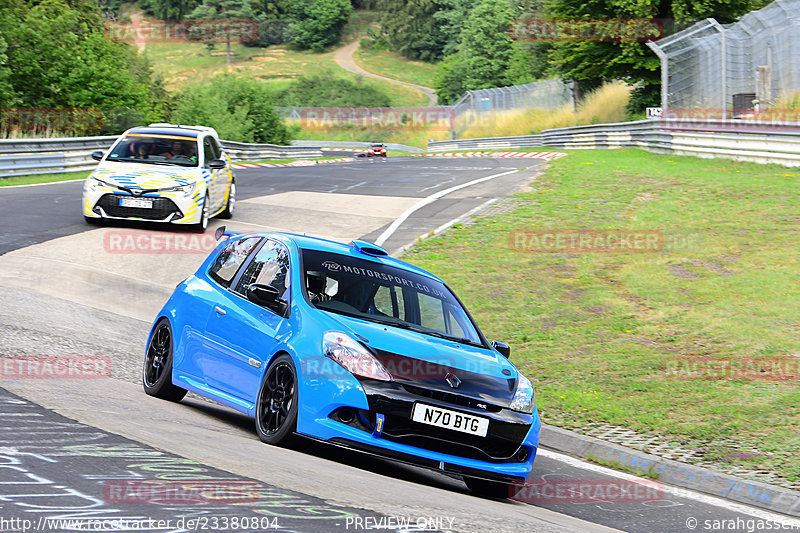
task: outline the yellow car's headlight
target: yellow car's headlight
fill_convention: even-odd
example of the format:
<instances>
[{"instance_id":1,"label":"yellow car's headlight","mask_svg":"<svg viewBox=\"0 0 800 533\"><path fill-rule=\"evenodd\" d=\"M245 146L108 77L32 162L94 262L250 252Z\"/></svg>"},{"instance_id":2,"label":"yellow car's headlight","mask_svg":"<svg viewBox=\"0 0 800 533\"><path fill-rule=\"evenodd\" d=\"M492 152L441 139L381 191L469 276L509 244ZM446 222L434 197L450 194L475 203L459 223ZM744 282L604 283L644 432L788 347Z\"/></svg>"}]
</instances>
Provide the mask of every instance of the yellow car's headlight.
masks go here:
<instances>
[{"instance_id":1,"label":"yellow car's headlight","mask_svg":"<svg viewBox=\"0 0 800 533\"><path fill-rule=\"evenodd\" d=\"M99 179L95 177L89 176L87 183L88 189L93 192L94 192L100 189L107 188L117 188L116 185L110 183Z\"/></svg>"},{"instance_id":2,"label":"yellow car's headlight","mask_svg":"<svg viewBox=\"0 0 800 533\"><path fill-rule=\"evenodd\" d=\"M188 184L179 186L175 186L162 189L159 189L158 192L173 193L182 193L187 197L192 195L196 187L196 183L194 182Z\"/></svg>"}]
</instances>

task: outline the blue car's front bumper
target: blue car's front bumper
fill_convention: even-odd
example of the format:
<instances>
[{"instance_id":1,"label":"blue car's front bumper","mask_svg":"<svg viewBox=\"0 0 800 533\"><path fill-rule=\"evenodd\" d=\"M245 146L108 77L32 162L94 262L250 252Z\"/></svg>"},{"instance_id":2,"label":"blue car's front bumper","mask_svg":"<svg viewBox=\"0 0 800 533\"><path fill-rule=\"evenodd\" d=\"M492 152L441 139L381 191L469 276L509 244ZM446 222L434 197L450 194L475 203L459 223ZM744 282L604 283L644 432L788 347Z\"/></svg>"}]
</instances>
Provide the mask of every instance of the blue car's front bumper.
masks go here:
<instances>
[{"instance_id":1,"label":"blue car's front bumper","mask_svg":"<svg viewBox=\"0 0 800 533\"><path fill-rule=\"evenodd\" d=\"M297 427L300 432L325 441L445 472L505 482L520 482L526 479L532 468L539 440L540 420L536 410L530 415L490 406L486 409L468 405L470 401L453 403L454 398L444 398L427 395L424 390L393 382L353 379L354 383L347 387L350 401L330 403L311 420L301 418ZM430 405L490 419L487 437L481 437L447 429L439 428L412 421L412 409L417 401ZM380 434L375 430L378 415L382 415L383 422Z\"/></svg>"}]
</instances>

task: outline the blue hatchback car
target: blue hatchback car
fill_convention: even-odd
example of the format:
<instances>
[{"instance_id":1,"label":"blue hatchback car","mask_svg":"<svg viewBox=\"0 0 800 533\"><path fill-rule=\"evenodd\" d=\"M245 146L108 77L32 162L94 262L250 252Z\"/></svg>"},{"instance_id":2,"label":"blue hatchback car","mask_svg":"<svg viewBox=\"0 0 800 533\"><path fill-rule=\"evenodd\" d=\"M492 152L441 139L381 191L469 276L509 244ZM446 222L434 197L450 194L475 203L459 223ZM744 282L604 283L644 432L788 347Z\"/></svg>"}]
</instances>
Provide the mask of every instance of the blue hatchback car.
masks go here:
<instances>
[{"instance_id":1,"label":"blue hatchback car","mask_svg":"<svg viewBox=\"0 0 800 533\"><path fill-rule=\"evenodd\" d=\"M234 233L219 229L216 238L224 238L194 274L181 283L158 315L150 332L143 368L143 383L146 394L178 402L189 390L254 417L257 434L265 442L278 445L299 435L461 476L473 492L492 497L508 497L511 483L523 482L530 473L537 450L540 426L531 383L508 359L508 345L487 341L462 303L442 280L419 268L388 256L381 247L362 241L345 244L285 233Z\"/></svg>"}]
</instances>

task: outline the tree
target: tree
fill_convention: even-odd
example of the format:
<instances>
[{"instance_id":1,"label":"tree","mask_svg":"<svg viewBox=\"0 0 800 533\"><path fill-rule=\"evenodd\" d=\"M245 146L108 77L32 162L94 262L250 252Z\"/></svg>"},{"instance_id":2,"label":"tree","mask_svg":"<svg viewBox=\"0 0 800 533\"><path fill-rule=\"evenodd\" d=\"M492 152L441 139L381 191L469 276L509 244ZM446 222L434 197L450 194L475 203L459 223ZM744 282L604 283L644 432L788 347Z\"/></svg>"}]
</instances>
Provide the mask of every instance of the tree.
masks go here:
<instances>
[{"instance_id":1,"label":"tree","mask_svg":"<svg viewBox=\"0 0 800 533\"><path fill-rule=\"evenodd\" d=\"M272 96L264 84L254 79L239 77L229 74L224 74L215 77L209 82L188 87L179 96L173 119L179 123L201 124L214 127L222 138L235 141L246 142L285 144L289 143L289 131L272 106Z\"/></svg>"},{"instance_id":2,"label":"tree","mask_svg":"<svg viewBox=\"0 0 800 533\"><path fill-rule=\"evenodd\" d=\"M507 0L481 0L470 12L465 25L459 37L458 52L446 57L440 65L436 83L437 93L442 103L453 103L464 91L505 85L508 81L507 72L511 63L513 46L509 31L513 13Z\"/></svg>"},{"instance_id":3,"label":"tree","mask_svg":"<svg viewBox=\"0 0 800 533\"><path fill-rule=\"evenodd\" d=\"M142 9L159 19L164 20L180 20L187 17L201 4L201 0L140 0L139 5Z\"/></svg>"},{"instance_id":4,"label":"tree","mask_svg":"<svg viewBox=\"0 0 800 533\"><path fill-rule=\"evenodd\" d=\"M541 42L516 42L513 47L506 76L509 84L514 85L530 83L539 80L545 79L550 74L550 65L548 61L549 52L552 47L551 43Z\"/></svg>"},{"instance_id":5,"label":"tree","mask_svg":"<svg viewBox=\"0 0 800 533\"><path fill-rule=\"evenodd\" d=\"M234 30L233 26L230 22L236 20L254 20L254 14L251 5L250 0L203 0L202 4L196 7L191 13L188 18L195 19L220 21L222 20L229 21L228 26L224 31L225 37L227 66L231 67L231 34L239 35ZM216 23L215 35L218 35L219 27Z\"/></svg>"},{"instance_id":6,"label":"tree","mask_svg":"<svg viewBox=\"0 0 800 533\"><path fill-rule=\"evenodd\" d=\"M16 104L18 98L10 81L11 72L8 66L8 62L6 54L7 46L6 42L0 34L0 109L11 107Z\"/></svg>"},{"instance_id":7,"label":"tree","mask_svg":"<svg viewBox=\"0 0 800 533\"><path fill-rule=\"evenodd\" d=\"M512 42L509 31L513 15L507 0L482 0L469 14L467 24L461 34L460 52L462 55L467 69L465 73L465 84L470 89L500 86L507 81L506 74L512 54Z\"/></svg>"},{"instance_id":8,"label":"tree","mask_svg":"<svg viewBox=\"0 0 800 533\"><path fill-rule=\"evenodd\" d=\"M49 108L91 108L102 109L104 113L113 110L135 110L142 119L162 119L160 112L167 97L156 81L146 61L138 56L134 48L127 44L112 42L103 35L103 25L97 3L86 0L44 0L36 4L20 0L0 0L0 7L5 15L0 20L0 31L7 46L6 51L8 71L5 81L13 90L17 104L24 107Z\"/></svg>"},{"instance_id":9,"label":"tree","mask_svg":"<svg viewBox=\"0 0 800 533\"><path fill-rule=\"evenodd\" d=\"M401 54L409 58L427 61L433 61L441 58L443 49L447 41L447 36L443 33L441 23L434 17L441 7L439 0L380 0L379 4L382 12L380 23L382 36L387 40L391 47Z\"/></svg>"},{"instance_id":10,"label":"tree","mask_svg":"<svg viewBox=\"0 0 800 533\"><path fill-rule=\"evenodd\" d=\"M444 58L437 66L436 75L434 81L439 104L446 105L454 103L467 89L465 85L463 73L466 66L460 54L453 54Z\"/></svg>"},{"instance_id":11,"label":"tree","mask_svg":"<svg viewBox=\"0 0 800 533\"><path fill-rule=\"evenodd\" d=\"M660 36L654 32L648 35L641 35L616 41L582 40L562 40L553 44L549 56L554 73L565 79L570 79L577 82L582 91L595 88L605 80L615 79L642 83L630 102L638 106L657 105L660 86L660 61L645 43L648 39L657 40ZM552 0L547 9L549 16L559 19L590 19L594 20L633 19L657 19L684 24L712 16L722 23L731 22L746 12L764 5L768 0L708 0L701 2L690 0L564 0ZM629 103L629 111L640 111L632 108Z\"/></svg>"},{"instance_id":12,"label":"tree","mask_svg":"<svg viewBox=\"0 0 800 533\"><path fill-rule=\"evenodd\" d=\"M478 0L438 0L438 9L433 15L443 39L443 45L441 51L441 56L448 56L456 53L459 47L461 34L467 22L471 10L477 4Z\"/></svg>"},{"instance_id":13,"label":"tree","mask_svg":"<svg viewBox=\"0 0 800 533\"><path fill-rule=\"evenodd\" d=\"M350 0L314 0L309 3L307 8L304 12L299 14L300 19L295 28L295 35L294 42L298 47L320 51L326 47L337 42L345 25L349 19L352 8Z\"/></svg>"},{"instance_id":14,"label":"tree","mask_svg":"<svg viewBox=\"0 0 800 533\"><path fill-rule=\"evenodd\" d=\"M532 41L518 40L514 42L507 75L508 82L513 85L528 83L546 78L551 75L551 66L549 62L549 55L553 44L545 41ZM540 20L546 16L546 0L515 0L512 4L512 8L516 21L512 24L523 23L534 20Z\"/></svg>"}]
</instances>

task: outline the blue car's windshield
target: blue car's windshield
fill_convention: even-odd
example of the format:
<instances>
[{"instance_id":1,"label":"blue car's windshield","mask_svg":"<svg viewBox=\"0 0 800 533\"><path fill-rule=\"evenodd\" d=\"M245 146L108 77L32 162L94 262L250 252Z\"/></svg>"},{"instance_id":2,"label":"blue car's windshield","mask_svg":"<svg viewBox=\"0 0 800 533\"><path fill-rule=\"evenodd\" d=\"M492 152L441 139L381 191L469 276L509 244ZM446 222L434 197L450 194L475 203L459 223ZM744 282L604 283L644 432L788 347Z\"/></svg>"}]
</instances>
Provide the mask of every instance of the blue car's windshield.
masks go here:
<instances>
[{"instance_id":1,"label":"blue car's windshield","mask_svg":"<svg viewBox=\"0 0 800 533\"><path fill-rule=\"evenodd\" d=\"M354 317L471 344L482 345L479 334L463 308L447 287L439 281L405 270L340 254L303 249L302 254L305 286L309 300L315 307L327 311Z\"/></svg>"}]
</instances>

